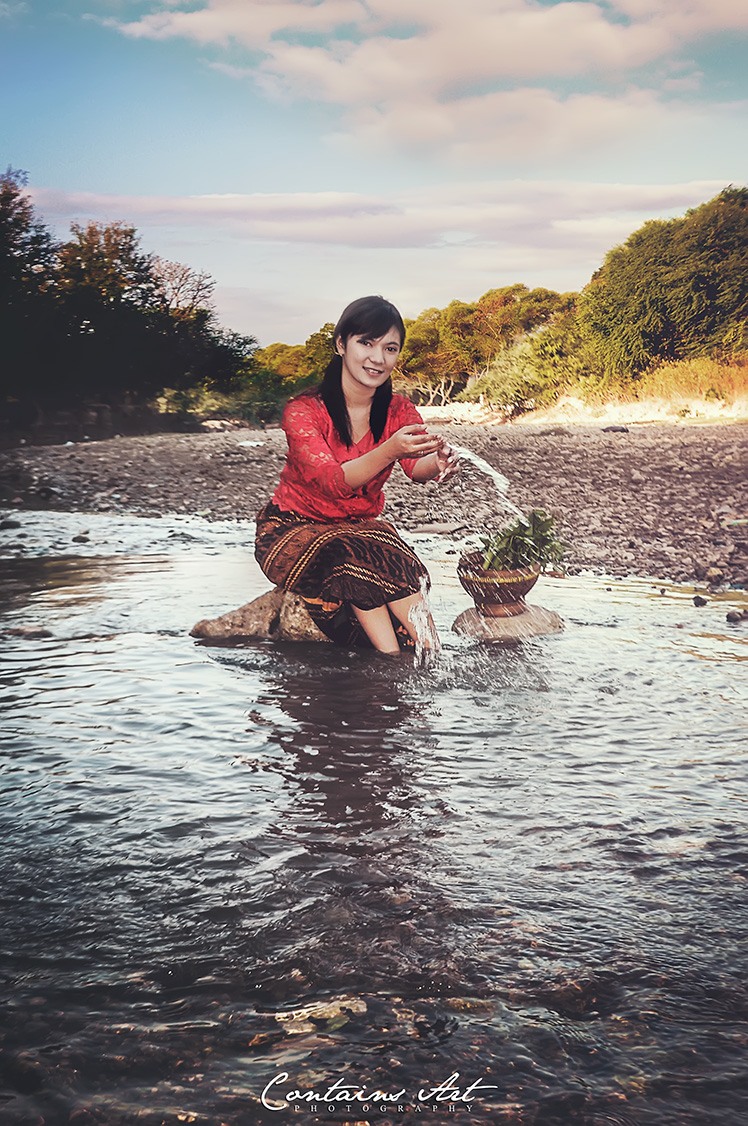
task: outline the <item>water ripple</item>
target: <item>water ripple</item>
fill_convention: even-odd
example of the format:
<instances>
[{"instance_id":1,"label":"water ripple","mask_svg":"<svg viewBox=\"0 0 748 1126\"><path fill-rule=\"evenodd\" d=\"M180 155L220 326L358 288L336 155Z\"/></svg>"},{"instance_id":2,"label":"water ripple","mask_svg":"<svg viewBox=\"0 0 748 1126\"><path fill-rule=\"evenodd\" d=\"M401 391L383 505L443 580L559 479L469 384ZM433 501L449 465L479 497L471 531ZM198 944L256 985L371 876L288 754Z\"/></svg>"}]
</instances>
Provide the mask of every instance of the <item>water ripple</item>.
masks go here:
<instances>
[{"instance_id":1,"label":"water ripple","mask_svg":"<svg viewBox=\"0 0 748 1126\"><path fill-rule=\"evenodd\" d=\"M746 888L746 696L736 676L747 640L713 616L706 627L684 592L583 578L546 584L538 596L565 616L566 632L509 649L480 647L448 633L464 598L435 542L427 546L440 587L434 602L445 651L427 669L322 647L255 645L236 651L195 647L185 627L221 608L217 600L241 603L263 588L247 557L227 543L225 552L109 556L2 563L8 592L3 621L46 625L53 637L40 641L8 638L0 690L3 871L4 1112L12 1122L172 1122L191 1115L204 1126L265 1120L257 1096L270 1077L285 1069L299 1085L341 1075L410 1092L457 1072L496 1086L479 1104L485 1120L654 1126L738 1126L747 1115L744 1055L748 1034ZM123 529L124 546L145 533ZM449 1121L470 1121L458 1108Z\"/></svg>"}]
</instances>

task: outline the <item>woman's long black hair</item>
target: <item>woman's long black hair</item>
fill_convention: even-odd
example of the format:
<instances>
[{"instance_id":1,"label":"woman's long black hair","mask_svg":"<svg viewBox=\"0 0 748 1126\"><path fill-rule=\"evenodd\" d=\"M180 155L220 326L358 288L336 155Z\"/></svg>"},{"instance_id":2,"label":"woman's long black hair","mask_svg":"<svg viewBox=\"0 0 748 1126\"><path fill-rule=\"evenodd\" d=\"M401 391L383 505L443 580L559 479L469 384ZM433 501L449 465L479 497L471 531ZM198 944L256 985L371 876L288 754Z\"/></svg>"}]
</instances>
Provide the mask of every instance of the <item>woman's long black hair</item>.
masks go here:
<instances>
[{"instance_id":1,"label":"woman's long black hair","mask_svg":"<svg viewBox=\"0 0 748 1126\"><path fill-rule=\"evenodd\" d=\"M353 335L370 337L375 340L394 328L399 332L401 348L405 338L405 328L401 315L395 306L380 296L370 296L356 299L346 307L334 329L335 346L340 337L344 343ZM352 444L351 424L342 388L342 357L336 352L327 367L318 392L330 416L340 440L349 448ZM390 379L375 390L369 417L370 426L375 442L379 441L384 431L392 395L392 385Z\"/></svg>"}]
</instances>

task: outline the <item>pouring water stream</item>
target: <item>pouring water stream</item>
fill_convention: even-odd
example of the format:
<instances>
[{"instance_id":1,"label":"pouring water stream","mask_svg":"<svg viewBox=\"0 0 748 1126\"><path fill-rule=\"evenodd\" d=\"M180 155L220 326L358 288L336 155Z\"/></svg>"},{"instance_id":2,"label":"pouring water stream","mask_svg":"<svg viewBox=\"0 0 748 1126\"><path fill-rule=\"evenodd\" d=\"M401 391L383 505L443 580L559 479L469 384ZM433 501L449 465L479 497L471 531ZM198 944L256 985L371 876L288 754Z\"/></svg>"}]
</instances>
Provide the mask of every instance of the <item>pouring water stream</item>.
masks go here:
<instances>
[{"instance_id":1,"label":"pouring water stream","mask_svg":"<svg viewBox=\"0 0 748 1126\"><path fill-rule=\"evenodd\" d=\"M451 449L462 458L469 461L493 480L503 506L516 516L524 517L522 511L509 501L506 495L510 483L508 479L485 460L467 448L461 446L453 445Z\"/></svg>"},{"instance_id":2,"label":"pouring water stream","mask_svg":"<svg viewBox=\"0 0 748 1126\"><path fill-rule=\"evenodd\" d=\"M427 582L422 578L421 585L422 601L413 606L408 615L416 633L416 665L422 665L435 640L430 623L430 607ZM451 445L450 450L473 464L493 481L502 506L515 515L524 518L522 511L509 501L506 494L510 484L509 480L485 460L466 447Z\"/></svg>"}]
</instances>

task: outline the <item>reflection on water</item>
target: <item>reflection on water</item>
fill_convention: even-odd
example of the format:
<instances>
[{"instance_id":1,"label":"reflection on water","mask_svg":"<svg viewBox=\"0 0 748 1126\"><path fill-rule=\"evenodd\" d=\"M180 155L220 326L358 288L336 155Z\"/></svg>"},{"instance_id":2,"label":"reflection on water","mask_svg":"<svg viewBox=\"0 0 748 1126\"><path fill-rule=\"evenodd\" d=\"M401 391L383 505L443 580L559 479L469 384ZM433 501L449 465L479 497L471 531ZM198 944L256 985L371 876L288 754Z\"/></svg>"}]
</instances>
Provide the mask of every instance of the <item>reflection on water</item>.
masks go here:
<instances>
[{"instance_id":1,"label":"reflection on water","mask_svg":"<svg viewBox=\"0 0 748 1126\"><path fill-rule=\"evenodd\" d=\"M726 626L723 612L744 595L697 611L688 591L590 579L541 582L535 598L563 614L566 632L510 649L484 648L449 634L449 623L466 605L451 562L432 541L419 544L434 574L434 614L447 646L426 670L364 652L262 643L239 650L209 650L186 637L191 623L258 594L265 586L238 540L214 550L199 541L175 553L2 561L3 626L44 624L53 636L39 641L6 638L3 673L3 1078L0 1119L14 1123L250 1123L264 1121L607 1123L737 1126L746 1120L746 1001L746 696L740 676L748 649L748 630ZM404 1093L402 1108L265 1112L258 1101L264 1086L281 1072L290 1078L273 1091L322 1089L338 1079ZM470 1105L427 1100L417 1114L417 1091L436 1087L453 1075L488 1086Z\"/></svg>"}]
</instances>

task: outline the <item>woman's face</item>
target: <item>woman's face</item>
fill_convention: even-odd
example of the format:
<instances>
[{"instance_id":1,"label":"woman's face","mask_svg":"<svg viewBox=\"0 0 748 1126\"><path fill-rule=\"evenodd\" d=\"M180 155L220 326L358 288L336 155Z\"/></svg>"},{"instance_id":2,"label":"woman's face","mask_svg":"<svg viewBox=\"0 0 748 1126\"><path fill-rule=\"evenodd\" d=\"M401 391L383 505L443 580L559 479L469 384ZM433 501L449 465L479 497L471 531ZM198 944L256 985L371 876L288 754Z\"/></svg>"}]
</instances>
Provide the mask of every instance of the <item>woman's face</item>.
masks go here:
<instances>
[{"instance_id":1,"label":"woman's face","mask_svg":"<svg viewBox=\"0 0 748 1126\"><path fill-rule=\"evenodd\" d=\"M343 362L343 384L351 380L356 388L373 391L388 380L396 364L401 348L400 332L394 326L385 334L377 338L356 334L351 335L345 342L339 336L335 344Z\"/></svg>"}]
</instances>

